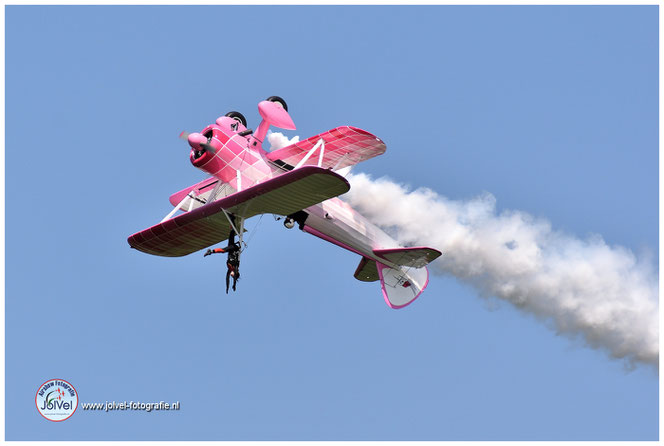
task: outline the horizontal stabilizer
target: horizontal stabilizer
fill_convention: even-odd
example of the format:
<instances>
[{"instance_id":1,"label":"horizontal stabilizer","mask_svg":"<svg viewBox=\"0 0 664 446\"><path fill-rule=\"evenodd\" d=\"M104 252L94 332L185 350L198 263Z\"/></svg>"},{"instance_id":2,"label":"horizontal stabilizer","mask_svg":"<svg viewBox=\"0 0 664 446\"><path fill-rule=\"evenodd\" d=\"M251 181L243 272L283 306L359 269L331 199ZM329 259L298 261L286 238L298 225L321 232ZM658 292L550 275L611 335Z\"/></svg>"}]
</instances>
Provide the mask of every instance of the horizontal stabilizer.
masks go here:
<instances>
[{"instance_id":1,"label":"horizontal stabilizer","mask_svg":"<svg viewBox=\"0 0 664 446\"><path fill-rule=\"evenodd\" d=\"M381 286L384 298L388 306L394 309L403 308L415 300L422 292L426 287L428 283L428 272L427 268L394 269L377 262L376 263L381 282Z\"/></svg>"},{"instance_id":2,"label":"horizontal stabilizer","mask_svg":"<svg viewBox=\"0 0 664 446\"><path fill-rule=\"evenodd\" d=\"M164 221L128 237L128 243L134 248L150 254L171 257L184 256L227 239L230 231L230 225L223 211L246 219L259 214L268 213L283 215L288 215L346 192L351 188L348 182L341 176L326 169L310 166L304 166L207 204Z\"/></svg>"},{"instance_id":3,"label":"horizontal stabilizer","mask_svg":"<svg viewBox=\"0 0 664 446\"><path fill-rule=\"evenodd\" d=\"M379 276L376 264L377 263L373 260L363 257L360 262L353 276L360 281L371 282L379 280Z\"/></svg>"},{"instance_id":4,"label":"horizontal stabilizer","mask_svg":"<svg viewBox=\"0 0 664 446\"><path fill-rule=\"evenodd\" d=\"M425 247L409 247L407 248L384 249L374 250L374 254L396 265L407 267L421 268L427 265L432 261L439 257L442 253L436 249Z\"/></svg>"}]
</instances>

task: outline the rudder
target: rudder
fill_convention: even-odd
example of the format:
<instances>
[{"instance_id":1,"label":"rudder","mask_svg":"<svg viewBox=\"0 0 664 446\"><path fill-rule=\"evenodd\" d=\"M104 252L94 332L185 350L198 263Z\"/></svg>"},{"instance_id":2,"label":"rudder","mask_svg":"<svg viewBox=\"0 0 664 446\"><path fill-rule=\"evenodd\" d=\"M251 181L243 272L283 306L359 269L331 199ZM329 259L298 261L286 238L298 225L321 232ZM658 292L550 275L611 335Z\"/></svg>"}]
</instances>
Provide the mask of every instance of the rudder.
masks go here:
<instances>
[{"instance_id":1,"label":"rudder","mask_svg":"<svg viewBox=\"0 0 664 446\"><path fill-rule=\"evenodd\" d=\"M390 308L397 309L405 307L414 301L422 292L428 284L428 271L426 267L419 268L395 269L386 266L378 262L376 262L382 290L385 301Z\"/></svg>"}]
</instances>

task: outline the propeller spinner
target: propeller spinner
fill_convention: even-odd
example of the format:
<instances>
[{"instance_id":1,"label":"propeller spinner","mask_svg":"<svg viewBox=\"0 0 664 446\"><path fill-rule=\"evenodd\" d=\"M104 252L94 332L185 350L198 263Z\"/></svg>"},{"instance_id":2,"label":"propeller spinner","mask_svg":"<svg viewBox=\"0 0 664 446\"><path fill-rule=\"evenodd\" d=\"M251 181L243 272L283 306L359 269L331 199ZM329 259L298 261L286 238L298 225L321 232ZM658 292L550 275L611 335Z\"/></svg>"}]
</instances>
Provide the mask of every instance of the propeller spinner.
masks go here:
<instances>
[{"instance_id":1,"label":"propeller spinner","mask_svg":"<svg viewBox=\"0 0 664 446\"><path fill-rule=\"evenodd\" d=\"M203 150L210 153L212 155L216 154L216 149L211 145L209 143L210 139L199 133L189 133L184 131L178 136L182 139L187 140L189 144L193 149L198 150Z\"/></svg>"}]
</instances>

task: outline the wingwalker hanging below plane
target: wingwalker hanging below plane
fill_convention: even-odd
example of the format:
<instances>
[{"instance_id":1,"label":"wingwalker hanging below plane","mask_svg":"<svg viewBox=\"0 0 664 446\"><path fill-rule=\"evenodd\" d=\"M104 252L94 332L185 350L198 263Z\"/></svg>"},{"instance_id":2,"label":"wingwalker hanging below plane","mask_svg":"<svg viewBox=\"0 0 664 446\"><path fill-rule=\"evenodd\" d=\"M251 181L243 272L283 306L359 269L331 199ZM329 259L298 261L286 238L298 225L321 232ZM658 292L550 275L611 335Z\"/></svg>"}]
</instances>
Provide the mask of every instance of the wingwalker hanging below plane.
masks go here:
<instances>
[{"instance_id":1,"label":"wingwalker hanging below plane","mask_svg":"<svg viewBox=\"0 0 664 446\"><path fill-rule=\"evenodd\" d=\"M149 254L171 257L184 256L238 235L241 248L245 220L259 214L277 214L285 217L284 224L289 230L297 224L301 230L360 255L361 259L354 275L360 281L380 281L384 298L388 306L395 309L404 307L416 299L429 283L426 265L441 255L440 251L425 247L402 247L388 235L337 197L351 188L346 179L335 171L382 154L387 149L383 141L366 131L350 126L342 126L268 153L261 147L270 125L291 131L296 128L289 114L286 102L275 95L257 104L262 120L255 132L248 128L244 116L237 112L230 112L198 133L183 134L191 147L190 160L193 165L213 176L170 196L170 201L175 207L161 222L127 238L131 247Z\"/></svg>"}]
</instances>

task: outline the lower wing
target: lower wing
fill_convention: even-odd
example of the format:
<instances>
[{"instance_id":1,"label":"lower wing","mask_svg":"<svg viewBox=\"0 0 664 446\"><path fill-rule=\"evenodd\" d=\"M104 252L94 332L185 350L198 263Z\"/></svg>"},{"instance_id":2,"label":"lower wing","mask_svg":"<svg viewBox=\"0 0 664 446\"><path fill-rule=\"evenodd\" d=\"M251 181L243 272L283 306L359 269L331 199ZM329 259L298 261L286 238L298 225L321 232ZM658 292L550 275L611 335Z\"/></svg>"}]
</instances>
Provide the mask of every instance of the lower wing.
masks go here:
<instances>
[{"instance_id":1,"label":"lower wing","mask_svg":"<svg viewBox=\"0 0 664 446\"><path fill-rule=\"evenodd\" d=\"M287 215L347 192L350 188L348 182L341 176L329 170L312 166L304 166L246 189L179 215L130 236L128 242L132 248L150 254L171 257L184 256L227 239L231 228L230 223L224 212L246 219L259 214L267 213Z\"/></svg>"}]
</instances>

